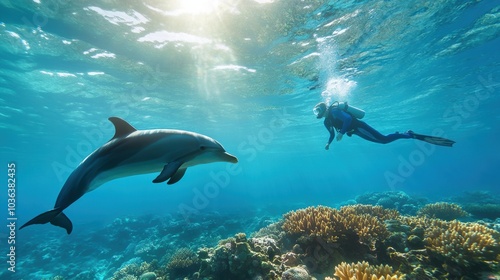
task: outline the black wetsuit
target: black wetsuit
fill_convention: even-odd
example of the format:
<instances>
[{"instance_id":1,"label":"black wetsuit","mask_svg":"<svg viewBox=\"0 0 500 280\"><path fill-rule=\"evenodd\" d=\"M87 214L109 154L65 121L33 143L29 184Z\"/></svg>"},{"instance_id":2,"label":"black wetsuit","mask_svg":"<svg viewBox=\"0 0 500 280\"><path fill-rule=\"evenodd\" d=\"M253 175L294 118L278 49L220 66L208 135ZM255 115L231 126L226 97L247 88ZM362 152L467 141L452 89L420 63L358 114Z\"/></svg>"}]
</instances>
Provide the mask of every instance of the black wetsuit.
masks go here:
<instances>
[{"instance_id":1,"label":"black wetsuit","mask_svg":"<svg viewBox=\"0 0 500 280\"><path fill-rule=\"evenodd\" d=\"M400 139L405 139L414 138L410 133L396 133L385 135L382 134L364 122L352 116L348 113L335 107L330 107L327 111L327 115L324 121L324 124L330 134L328 145L332 142L335 136L335 130L342 134L347 133L348 137L354 134L369 141L384 144Z\"/></svg>"}]
</instances>

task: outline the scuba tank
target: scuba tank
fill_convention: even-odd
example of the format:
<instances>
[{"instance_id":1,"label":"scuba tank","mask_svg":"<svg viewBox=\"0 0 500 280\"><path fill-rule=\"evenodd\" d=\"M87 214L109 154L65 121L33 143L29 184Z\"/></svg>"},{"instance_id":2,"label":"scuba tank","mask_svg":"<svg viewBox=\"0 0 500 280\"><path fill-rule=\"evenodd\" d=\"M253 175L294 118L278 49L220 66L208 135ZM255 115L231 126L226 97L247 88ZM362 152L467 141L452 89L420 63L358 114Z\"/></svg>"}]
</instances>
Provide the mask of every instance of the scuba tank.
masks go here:
<instances>
[{"instance_id":1,"label":"scuba tank","mask_svg":"<svg viewBox=\"0 0 500 280\"><path fill-rule=\"evenodd\" d=\"M330 106L334 108L339 108L339 109L344 111L350 114L354 117L358 119L362 119L365 115L365 111L356 107L350 105L349 106L347 102L340 102L336 101Z\"/></svg>"}]
</instances>

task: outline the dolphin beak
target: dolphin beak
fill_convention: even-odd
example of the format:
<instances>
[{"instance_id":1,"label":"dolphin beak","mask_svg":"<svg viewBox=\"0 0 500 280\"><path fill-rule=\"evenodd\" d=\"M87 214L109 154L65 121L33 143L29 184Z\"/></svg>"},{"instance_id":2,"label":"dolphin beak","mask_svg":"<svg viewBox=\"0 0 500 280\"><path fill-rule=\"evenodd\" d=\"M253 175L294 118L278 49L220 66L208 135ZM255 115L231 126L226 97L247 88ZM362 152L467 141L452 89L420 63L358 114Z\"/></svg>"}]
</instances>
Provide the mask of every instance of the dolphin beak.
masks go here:
<instances>
[{"instance_id":1,"label":"dolphin beak","mask_svg":"<svg viewBox=\"0 0 500 280\"><path fill-rule=\"evenodd\" d=\"M238 161L238 159L234 156L226 152L225 151L223 155L224 161L225 161L233 163L237 163Z\"/></svg>"}]
</instances>

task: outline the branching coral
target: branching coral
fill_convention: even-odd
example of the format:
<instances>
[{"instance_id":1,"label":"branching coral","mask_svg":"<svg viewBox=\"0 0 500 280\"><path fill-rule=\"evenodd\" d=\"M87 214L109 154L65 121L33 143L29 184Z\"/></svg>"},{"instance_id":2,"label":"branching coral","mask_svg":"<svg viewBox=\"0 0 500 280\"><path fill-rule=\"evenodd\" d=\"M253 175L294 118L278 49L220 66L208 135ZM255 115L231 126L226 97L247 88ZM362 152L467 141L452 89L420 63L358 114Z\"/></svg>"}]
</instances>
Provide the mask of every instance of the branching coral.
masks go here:
<instances>
[{"instance_id":1,"label":"branching coral","mask_svg":"<svg viewBox=\"0 0 500 280\"><path fill-rule=\"evenodd\" d=\"M424 243L427 250L436 261L441 262L442 266L448 268L447 271L450 272L450 268L456 269L455 275L464 274L464 270L472 276L483 266L483 269L492 268L500 262L500 233L483 225L476 223L465 223L457 221L445 221L437 219L432 219L424 217L401 217L401 220L413 228L419 227L424 229Z\"/></svg>"},{"instance_id":2,"label":"branching coral","mask_svg":"<svg viewBox=\"0 0 500 280\"><path fill-rule=\"evenodd\" d=\"M359 204L357 205L345 206L340 209L342 219L341 221L345 226L346 228L353 229L358 235L362 243L369 244L373 250L376 240L382 240L388 237L389 233L386 228L384 221L398 218L400 216L398 210L386 209L380 206L364 205Z\"/></svg>"},{"instance_id":3,"label":"branching coral","mask_svg":"<svg viewBox=\"0 0 500 280\"><path fill-rule=\"evenodd\" d=\"M486 262L496 262L499 257L500 251L500 233L477 223L462 223L457 221L447 222L436 220L431 220L431 225L425 232L426 237L425 240L427 248L460 265L466 267L471 263Z\"/></svg>"},{"instance_id":4,"label":"branching coral","mask_svg":"<svg viewBox=\"0 0 500 280\"><path fill-rule=\"evenodd\" d=\"M384 224L377 218L368 214L350 214L348 215L341 215L340 221L344 227L354 231L358 236L361 242L367 245L369 245L372 250L375 248L375 242L378 240L383 240L388 237L388 232Z\"/></svg>"},{"instance_id":5,"label":"branching coral","mask_svg":"<svg viewBox=\"0 0 500 280\"><path fill-rule=\"evenodd\" d=\"M345 226L340 221L341 217L338 210L323 206L316 207L309 207L307 208L289 212L284 215L284 222L282 228L289 234L296 234L307 235L313 237L320 237L328 242L336 242L338 239L338 233L346 230Z\"/></svg>"},{"instance_id":6,"label":"branching coral","mask_svg":"<svg viewBox=\"0 0 500 280\"><path fill-rule=\"evenodd\" d=\"M418 212L418 216L426 216L430 218L436 218L449 221L470 215L462 209L462 207L456 204L443 202L438 202L440 203L428 204L421 208Z\"/></svg>"},{"instance_id":7,"label":"branching coral","mask_svg":"<svg viewBox=\"0 0 500 280\"><path fill-rule=\"evenodd\" d=\"M367 263L369 262L361 262L349 264L343 262L336 266L334 275L340 278L340 280L359 280L363 279L370 280L383 280L381 279L390 280L395 280L404 279L404 275L399 272L393 272L393 268L387 265L372 266ZM326 276L325 280L334 280L331 278Z\"/></svg>"},{"instance_id":8,"label":"branching coral","mask_svg":"<svg viewBox=\"0 0 500 280\"><path fill-rule=\"evenodd\" d=\"M381 221L394 219L399 218L400 214L397 210L384 208L381 206L375 206L369 205L357 204L355 205L345 206L340 209L341 212L347 214L368 214L372 216L376 217Z\"/></svg>"},{"instance_id":9,"label":"branching coral","mask_svg":"<svg viewBox=\"0 0 500 280\"><path fill-rule=\"evenodd\" d=\"M286 214L283 225L283 229L290 234L301 234L310 237L319 237L328 242L333 243L338 241L338 239L348 232L354 232L359 238L360 242L370 246L373 250L376 240L382 240L389 235L382 220L386 218L391 218L397 216L397 211L389 210L385 210L381 207L377 207L365 205L350 206L342 207L340 211L332 208L321 206L308 208L290 212Z\"/></svg>"}]
</instances>

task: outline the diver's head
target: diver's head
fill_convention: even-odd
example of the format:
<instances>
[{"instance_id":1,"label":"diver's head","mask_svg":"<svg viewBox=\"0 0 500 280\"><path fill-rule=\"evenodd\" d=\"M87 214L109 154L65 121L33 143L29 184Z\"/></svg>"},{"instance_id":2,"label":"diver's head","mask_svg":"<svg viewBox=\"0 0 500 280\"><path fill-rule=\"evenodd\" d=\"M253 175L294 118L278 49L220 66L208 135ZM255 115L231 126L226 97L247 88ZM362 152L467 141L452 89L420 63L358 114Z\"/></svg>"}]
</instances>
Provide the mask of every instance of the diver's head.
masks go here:
<instances>
[{"instance_id":1,"label":"diver's head","mask_svg":"<svg viewBox=\"0 0 500 280\"><path fill-rule=\"evenodd\" d=\"M320 102L313 108L313 112L316 116L318 119L322 118L326 115L327 107L326 103L322 102Z\"/></svg>"}]
</instances>

